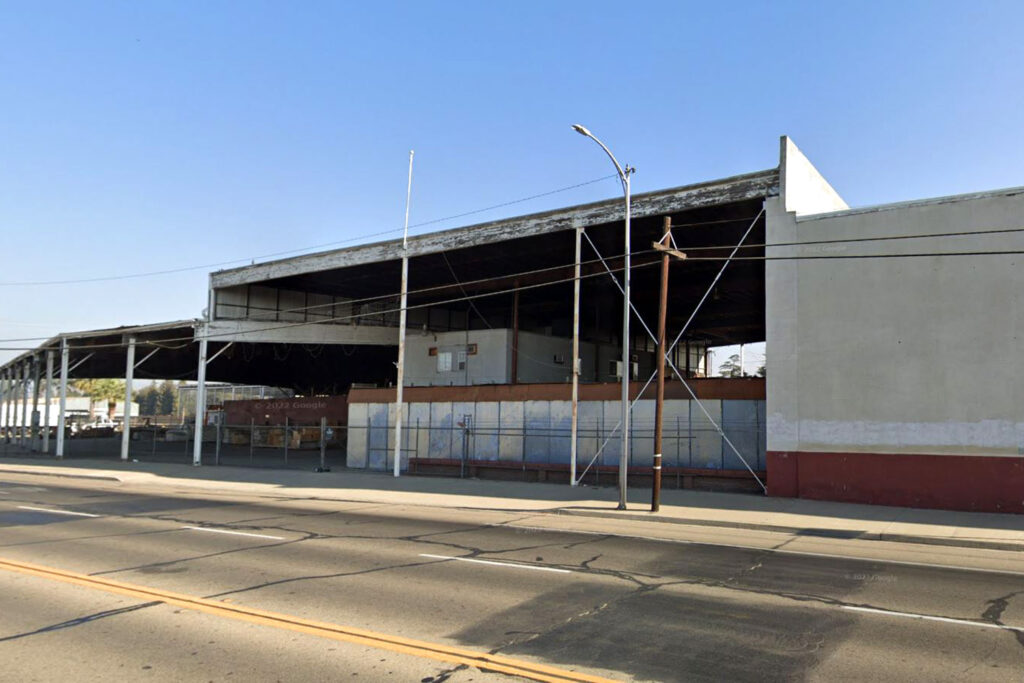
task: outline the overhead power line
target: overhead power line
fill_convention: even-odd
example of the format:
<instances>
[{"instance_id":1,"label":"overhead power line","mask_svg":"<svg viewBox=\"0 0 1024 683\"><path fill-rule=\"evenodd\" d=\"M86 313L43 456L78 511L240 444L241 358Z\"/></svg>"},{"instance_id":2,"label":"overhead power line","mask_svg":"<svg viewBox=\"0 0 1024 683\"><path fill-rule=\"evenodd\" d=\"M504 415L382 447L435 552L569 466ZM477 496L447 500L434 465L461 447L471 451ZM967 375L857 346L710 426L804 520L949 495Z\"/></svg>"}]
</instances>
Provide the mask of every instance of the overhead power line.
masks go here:
<instances>
[{"instance_id":1,"label":"overhead power line","mask_svg":"<svg viewBox=\"0 0 1024 683\"><path fill-rule=\"evenodd\" d=\"M341 240L276 252L219 262L137 273L73 279L38 281L0 282L0 287L66 285L135 279L209 269L232 265L252 263L258 260L300 254L313 250L337 246L403 232L403 227L379 232L365 234ZM486 212L569 191L617 177L613 174L568 186L465 212L410 225L410 229L419 228Z\"/></svg>"},{"instance_id":2,"label":"overhead power line","mask_svg":"<svg viewBox=\"0 0 1024 683\"><path fill-rule=\"evenodd\" d=\"M1024 250L980 250L976 251L956 251L868 254L815 254L780 256L757 255L753 256L733 256L734 261L795 261L889 259L943 257L998 256L1024 255ZM520 291L570 282L573 278L564 278L472 295L465 294L465 287L511 278L538 274L571 267L573 262L559 265L504 275L411 290L409 294L420 295L456 287L463 291L463 296L406 307L413 309L479 299ZM855 238L747 245L740 249L811 246L821 244L856 243L946 237L964 237L1024 232L1024 227L965 232L952 232ZM311 320L279 323L248 332L270 331L285 328L345 321L397 312L396 308ZM344 300L274 311L278 314L295 313L340 305L355 305L393 299L399 295L395 292L360 299ZM697 251L731 249L736 245L682 247L688 253ZM724 256L688 256L687 261L720 262L729 258ZM0 343L14 343L30 341L46 341L52 337L0 339ZM194 337L158 340L159 343L192 342ZM46 350L42 348L0 347L0 350L15 351ZM78 348L120 347L121 344L83 346ZM653 262L648 264L633 264L634 270L657 264ZM638 256L654 253L654 249L634 252ZM603 273L599 272L580 276L585 280ZM580 262L585 265L597 263L600 258ZM614 272L621 272L622 267L610 269ZM224 335L211 335L210 339Z\"/></svg>"}]
</instances>

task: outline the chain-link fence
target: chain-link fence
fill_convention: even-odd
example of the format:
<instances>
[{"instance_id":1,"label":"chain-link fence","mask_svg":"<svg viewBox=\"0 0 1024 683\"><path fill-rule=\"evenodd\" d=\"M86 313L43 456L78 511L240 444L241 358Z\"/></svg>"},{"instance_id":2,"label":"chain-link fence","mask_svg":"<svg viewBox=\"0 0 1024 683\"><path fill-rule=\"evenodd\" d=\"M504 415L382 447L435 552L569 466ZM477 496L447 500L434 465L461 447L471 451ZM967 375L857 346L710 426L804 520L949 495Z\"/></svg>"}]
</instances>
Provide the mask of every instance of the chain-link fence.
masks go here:
<instances>
[{"instance_id":1,"label":"chain-link fence","mask_svg":"<svg viewBox=\"0 0 1024 683\"><path fill-rule=\"evenodd\" d=\"M280 468L327 469L345 466L346 427L323 420L318 424L260 425L253 424L205 425L201 447L201 464L206 465L226 465ZM129 436L128 459L134 461L193 463L195 440L194 423L173 425L149 425L132 426ZM109 430L97 434L75 433L65 430L64 457L70 459L120 459L122 451L122 432ZM41 438L31 439L28 435L21 441L12 429L12 439L1 438L0 453L6 456L43 455ZM56 448L56 436L51 432L48 455L54 456Z\"/></svg>"},{"instance_id":2,"label":"chain-link fence","mask_svg":"<svg viewBox=\"0 0 1024 683\"><path fill-rule=\"evenodd\" d=\"M445 416L440 422L415 418L403 424L401 468L418 471L421 465L448 466L446 473L467 476L467 468L472 465L487 464L508 469L519 467L524 471L539 467L568 467L571 455L572 431L566 420L555 424L542 420L474 422L472 414ZM755 408L736 418L726 416L715 424L701 415L675 416L664 419L662 445L663 467L711 470L745 470L744 460L754 470L765 470L765 429L761 412ZM348 425L348 463L350 467L390 472L394 462L394 426L385 414L371 415L362 423ZM617 468L621 452L621 436L617 421L598 419L580 419L577 431L577 469L580 476L589 467L594 477L600 479L602 469ZM629 467L651 467L654 450L654 420L634 420L630 426Z\"/></svg>"}]
</instances>

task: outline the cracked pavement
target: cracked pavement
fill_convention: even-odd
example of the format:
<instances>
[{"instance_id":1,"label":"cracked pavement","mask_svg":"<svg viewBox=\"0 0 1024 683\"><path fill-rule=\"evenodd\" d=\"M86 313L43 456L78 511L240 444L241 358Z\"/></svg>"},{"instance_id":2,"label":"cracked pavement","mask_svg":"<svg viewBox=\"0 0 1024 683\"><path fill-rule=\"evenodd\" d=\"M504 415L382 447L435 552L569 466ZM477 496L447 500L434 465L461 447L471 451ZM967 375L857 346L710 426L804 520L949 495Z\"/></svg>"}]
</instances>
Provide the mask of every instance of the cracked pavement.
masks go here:
<instances>
[{"instance_id":1,"label":"cracked pavement","mask_svg":"<svg viewBox=\"0 0 1024 683\"><path fill-rule=\"evenodd\" d=\"M517 657L623 680L966 680L1019 681L1024 677L1024 559L1020 553L928 547L841 539L797 539L759 531L671 528L608 520L555 518L538 513L453 509L145 488L110 482L67 481L4 474L0 480L0 557L70 570L306 618ZM111 596L0 571L0 649L11 677L21 680L101 680L116 673L158 680L333 680L349 678L431 681L496 680L505 676L247 625L230 624L158 603ZM52 510L72 511L97 517L62 516ZM257 535L202 533L203 528ZM57 661L48 652L71 653Z\"/></svg>"}]
</instances>

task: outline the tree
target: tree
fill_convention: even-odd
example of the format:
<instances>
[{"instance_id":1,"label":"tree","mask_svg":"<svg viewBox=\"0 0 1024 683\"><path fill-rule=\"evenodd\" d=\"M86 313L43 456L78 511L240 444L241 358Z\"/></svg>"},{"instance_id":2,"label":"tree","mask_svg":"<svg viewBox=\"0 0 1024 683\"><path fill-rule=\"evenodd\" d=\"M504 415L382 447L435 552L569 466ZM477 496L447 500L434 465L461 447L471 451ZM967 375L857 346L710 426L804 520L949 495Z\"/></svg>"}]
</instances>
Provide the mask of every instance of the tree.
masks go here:
<instances>
[{"instance_id":1,"label":"tree","mask_svg":"<svg viewBox=\"0 0 1024 683\"><path fill-rule=\"evenodd\" d=\"M719 368L719 375L722 377L740 377L742 374L742 369L740 363L740 357L737 353L730 356L728 360L721 364Z\"/></svg>"},{"instance_id":2,"label":"tree","mask_svg":"<svg viewBox=\"0 0 1024 683\"><path fill-rule=\"evenodd\" d=\"M89 396L93 402L107 402L107 417L112 420L116 410L117 401L125 395L125 380L113 379L82 379L73 381L74 387L83 394Z\"/></svg>"},{"instance_id":3,"label":"tree","mask_svg":"<svg viewBox=\"0 0 1024 683\"><path fill-rule=\"evenodd\" d=\"M139 414L143 416L152 416L157 414L159 398L159 392L155 384L151 384L136 392L135 399L139 405Z\"/></svg>"},{"instance_id":4,"label":"tree","mask_svg":"<svg viewBox=\"0 0 1024 683\"><path fill-rule=\"evenodd\" d=\"M162 415L174 415L177 411L178 385L174 382L169 380L165 380L158 386L157 414Z\"/></svg>"}]
</instances>

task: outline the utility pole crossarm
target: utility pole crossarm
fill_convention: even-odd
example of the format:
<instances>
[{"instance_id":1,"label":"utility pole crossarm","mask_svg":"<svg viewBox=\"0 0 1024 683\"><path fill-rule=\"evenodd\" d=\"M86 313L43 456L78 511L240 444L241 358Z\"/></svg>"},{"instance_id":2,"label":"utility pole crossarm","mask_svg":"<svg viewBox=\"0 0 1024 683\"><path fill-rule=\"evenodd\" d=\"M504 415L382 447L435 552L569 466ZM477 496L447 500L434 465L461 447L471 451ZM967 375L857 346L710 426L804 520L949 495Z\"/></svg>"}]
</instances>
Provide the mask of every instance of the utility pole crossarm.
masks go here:
<instances>
[{"instance_id":1,"label":"utility pole crossarm","mask_svg":"<svg viewBox=\"0 0 1024 683\"><path fill-rule=\"evenodd\" d=\"M685 253L673 248L667 246L658 242L652 242L651 244L653 249L673 256L681 260L684 260L688 257Z\"/></svg>"}]
</instances>

